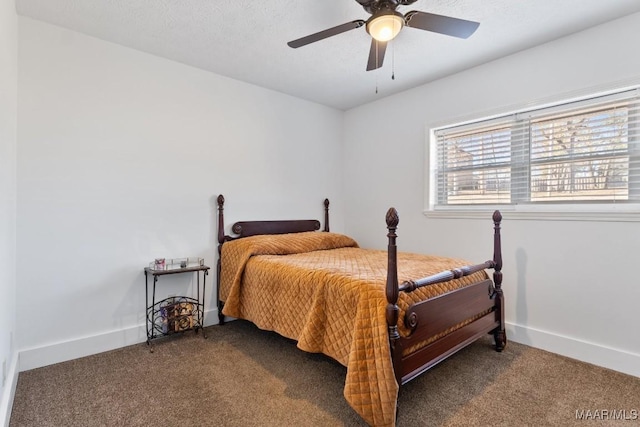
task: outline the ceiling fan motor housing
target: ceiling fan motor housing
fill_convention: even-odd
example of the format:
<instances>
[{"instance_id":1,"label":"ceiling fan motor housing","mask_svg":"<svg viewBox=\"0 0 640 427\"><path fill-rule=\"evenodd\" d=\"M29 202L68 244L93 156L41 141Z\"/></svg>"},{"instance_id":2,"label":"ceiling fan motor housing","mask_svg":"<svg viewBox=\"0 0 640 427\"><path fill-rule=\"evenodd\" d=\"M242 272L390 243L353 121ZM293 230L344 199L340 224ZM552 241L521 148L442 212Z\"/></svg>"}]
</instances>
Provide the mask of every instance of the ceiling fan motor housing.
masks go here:
<instances>
[{"instance_id":1,"label":"ceiling fan motor housing","mask_svg":"<svg viewBox=\"0 0 640 427\"><path fill-rule=\"evenodd\" d=\"M367 12L373 15L382 10L387 9L393 11L400 5L409 5L414 3L418 0L356 0Z\"/></svg>"}]
</instances>

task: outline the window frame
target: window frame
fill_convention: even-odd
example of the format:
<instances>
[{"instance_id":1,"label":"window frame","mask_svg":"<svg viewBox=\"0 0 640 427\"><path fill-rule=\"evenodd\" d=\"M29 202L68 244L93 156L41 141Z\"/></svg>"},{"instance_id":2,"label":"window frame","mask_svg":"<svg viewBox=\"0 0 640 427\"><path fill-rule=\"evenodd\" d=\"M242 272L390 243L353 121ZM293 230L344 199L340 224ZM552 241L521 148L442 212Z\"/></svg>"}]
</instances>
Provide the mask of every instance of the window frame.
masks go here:
<instances>
[{"instance_id":1,"label":"window frame","mask_svg":"<svg viewBox=\"0 0 640 427\"><path fill-rule=\"evenodd\" d=\"M538 115L543 111L547 114L554 110L568 109L569 105L591 104L595 98L625 96L629 97L628 93L635 91L636 96L640 96L640 83L635 81L633 86L620 87L604 91L590 91L571 97L557 98L552 101L525 104L500 111L477 114L473 117L447 121L426 126L425 169L424 177L425 181L424 192L425 202L423 214L431 218L439 218L484 219L488 213L498 209L508 218L514 219L537 220L600 221L617 222L640 221L640 202L616 203L612 202L596 203L588 201L560 202L554 203L534 202L519 204L440 205L435 203L438 196L436 175L437 165L437 144L436 131L442 129L475 124L492 120L498 121L510 115L514 116L527 115L531 117ZM529 173L531 164L527 163L527 168Z\"/></svg>"}]
</instances>

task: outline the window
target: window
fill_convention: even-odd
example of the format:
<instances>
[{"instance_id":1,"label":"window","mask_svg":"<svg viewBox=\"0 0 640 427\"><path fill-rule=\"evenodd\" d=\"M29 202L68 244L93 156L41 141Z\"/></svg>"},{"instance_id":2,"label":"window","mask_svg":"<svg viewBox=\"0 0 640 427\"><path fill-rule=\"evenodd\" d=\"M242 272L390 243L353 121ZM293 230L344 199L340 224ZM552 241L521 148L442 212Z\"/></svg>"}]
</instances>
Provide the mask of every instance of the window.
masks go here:
<instances>
[{"instance_id":1,"label":"window","mask_svg":"<svg viewBox=\"0 0 640 427\"><path fill-rule=\"evenodd\" d=\"M529 110L458 126L445 127L434 130L436 145L431 159L432 187L431 204L434 209L474 208L483 205L504 205L521 206L571 204L627 204L640 202L640 97L637 89L541 109Z\"/></svg>"}]
</instances>

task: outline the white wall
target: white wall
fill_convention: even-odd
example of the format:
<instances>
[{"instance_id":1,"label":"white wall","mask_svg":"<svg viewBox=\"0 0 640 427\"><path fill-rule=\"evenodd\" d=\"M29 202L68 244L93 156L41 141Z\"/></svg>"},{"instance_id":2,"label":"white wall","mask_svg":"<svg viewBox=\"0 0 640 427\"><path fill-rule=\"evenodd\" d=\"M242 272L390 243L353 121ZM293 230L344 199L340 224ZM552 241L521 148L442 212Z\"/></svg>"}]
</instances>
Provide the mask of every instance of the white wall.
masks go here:
<instances>
[{"instance_id":1,"label":"white wall","mask_svg":"<svg viewBox=\"0 0 640 427\"><path fill-rule=\"evenodd\" d=\"M10 0L0 0L0 294L3 300L3 307L0 311L0 370L4 367L4 372L0 371L1 388L0 389L0 425L8 425L8 421L16 382L17 350L14 344L16 328L16 152L17 130L17 53L18 40L17 19L14 2Z\"/></svg>"},{"instance_id":2,"label":"white wall","mask_svg":"<svg viewBox=\"0 0 640 427\"><path fill-rule=\"evenodd\" d=\"M156 257L201 256L215 270L216 241L215 198L220 192L226 196L227 224L242 219L321 218L323 198L330 197L333 209L332 229L342 229L342 112L179 64L23 17L19 19L18 176L18 319L22 370L145 340L144 329L144 267ZM189 285L184 277L161 278L158 292L177 293ZM214 287L208 286L207 310L215 310ZM209 312L208 322L218 321L214 312ZM215 273L208 276L209 285L215 280Z\"/></svg>"},{"instance_id":3,"label":"white wall","mask_svg":"<svg viewBox=\"0 0 640 427\"><path fill-rule=\"evenodd\" d=\"M384 213L389 206L394 205L400 213L399 242L401 250L461 256L479 262L491 258L492 225L488 214L486 220L471 220L427 218L423 215L425 129L432 125L493 111L508 111L510 107L552 98L562 99L566 94L640 78L640 58L631 47L640 26L640 14L636 14L478 67L394 96L348 111L345 115L345 199L347 203L346 230L365 246L383 247L385 243ZM640 376L640 341L638 337L640 288L636 265L640 251L640 222L574 222L511 220L507 217L503 224L506 315L512 339L625 372Z\"/></svg>"}]
</instances>

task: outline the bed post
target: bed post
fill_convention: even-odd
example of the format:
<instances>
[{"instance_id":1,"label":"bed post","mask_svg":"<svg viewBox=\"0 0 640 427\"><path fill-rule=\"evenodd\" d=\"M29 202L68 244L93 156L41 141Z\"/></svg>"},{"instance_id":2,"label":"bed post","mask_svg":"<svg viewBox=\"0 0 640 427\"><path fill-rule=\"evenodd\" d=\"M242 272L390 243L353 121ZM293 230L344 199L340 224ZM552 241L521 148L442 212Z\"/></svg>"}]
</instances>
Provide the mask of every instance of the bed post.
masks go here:
<instances>
[{"instance_id":1,"label":"bed post","mask_svg":"<svg viewBox=\"0 0 640 427\"><path fill-rule=\"evenodd\" d=\"M219 195L217 199L218 211L218 250L217 273L217 291L216 289L218 312L219 322L220 326L224 324L224 315L222 314L223 304L220 300L219 294L220 292L220 285L221 263L221 253L222 245L225 241L224 222L224 212L223 214L225 200L223 195Z\"/></svg>"},{"instance_id":2,"label":"bed post","mask_svg":"<svg viewBox=\"0 0 640 427\"><path fill-rule=\"evenodd\" d=\"M327 197L324 201L324 232L329 232L329 201Z\"/></svg>"},{"instance_id":3,"label":"bed post","mask_svg":"<svg viewBox=\"0 0 640 427\"><path fill-rule=\"evenodd\" d=\"M502 262L501 239L500 231L502 216L500 211L496 210L493 215L494 229L494 251L493 260L495 264L493 276L495 287L495 303L497 320L500 322L500 326L493 331L496 351L501 352L505 347L507 342L504 321L504 297L502 287Z\"/></svg>"},{"instance_id":4,"label":"bed post","mask_svg":"<svg viewBox=\"0 0 640 427\"><path fill-rule=\"evenodd\" d=\"M388 211L386 215L386 220L388 231L388 262L386 288L386 296L388 304L386 310L386 319L388 327L390 347L394 370L398 384L401 385L401 373L399 366L401 354L401 350L398 345L400 337L397 324L398 323L399 309L397 304L399 293L397 269L397 260L396 231L399 221L399 217L396 209L392 207Z\"/></svg>"}]
</instances>

